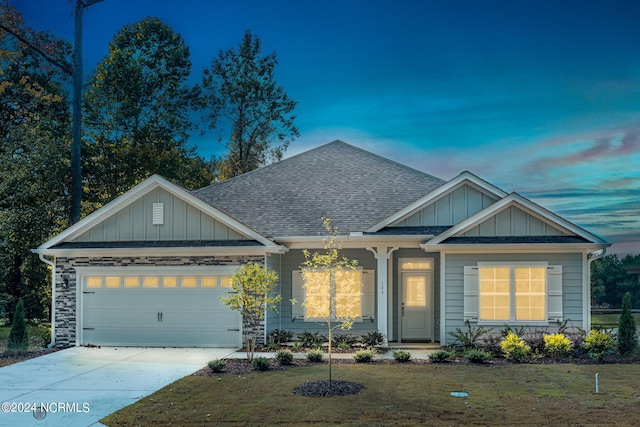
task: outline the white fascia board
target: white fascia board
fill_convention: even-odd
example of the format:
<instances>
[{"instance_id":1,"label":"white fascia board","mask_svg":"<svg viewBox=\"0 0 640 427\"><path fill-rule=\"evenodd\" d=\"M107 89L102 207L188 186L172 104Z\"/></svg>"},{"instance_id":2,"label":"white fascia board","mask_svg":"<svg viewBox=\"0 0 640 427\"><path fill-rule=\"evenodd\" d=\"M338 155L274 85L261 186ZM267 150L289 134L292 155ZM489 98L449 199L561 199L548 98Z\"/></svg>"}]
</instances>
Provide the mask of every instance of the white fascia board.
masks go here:
<instances>
[{"instance_id":1,"label":"white fascia board","mask_svg":"<svg viewBox=\"0 0 640 427\"><path fill-rule=\"evenodd\" d=\"M165 247L143 248L80 248L58 249L36 249L32 251L35 253L60 257L94 257L107 256L112 257L135 256L206 256L211 255L228 256L237 256L248 255L263 256L269 254L284 254L289 250L286 246L277 245L269 247L262 246L257 247Z\"/></svg>"},{"instance_id":2,"label":"white fascia board","mask_svg":"<svg viewBox=\"0 0 640 427\"><path fill-rule=\"evenodd\" d=\"M551 223L569 234L574 234L585 239L601 245L609 245L607 241L596 235L572 223L523 197L517 193L511 193L511 194L461 222L427 243L427 245L437 245L449 238L465 232L479 224L490 217L511 206L515 206L523 208L543 221Z\"/></svg>"},{"instance_id":3,"label":"white fascia board","mask_svg":"<svg viewBox=\"0 0 640 427\"><path fill-rule=\"evenodd\" d=\"M611 244L566 243L529 244L531 243L503 244L446 244L432 245L427 243L420 245L421 249L427 252L439 251L440 253L453 254L471 254L476 253L480 254L499 253L563 253L574 252L589 253L611 246Z\"/></svg>"},{"instance_id":4,"label":"white fascia board","mask_svg":"<svg viewBox=\"0 0 640 427\"><path fill-rule=\"evenodd\" d=\"M236 231L249 237L268 247L278 247L275 243L234 219L214 208L191 194L183 188L158 175L153 175L128 191L97 210L38 247L36 251L41 252L63 242L71 240L128 205L134 202L156 188L160 187L177 197L203 211Z\"/></svg>"},{"instance_id":5,"label":"white fascia board","mask_svg":"<svg viewBox=\"0 0 640 427\"><path fill-rule=\"evenodd\" d=\"M466 183L468 183L476 187L480 190L490 193L499 199L506 197L508 193L480 178L468 171L464 171L445 184L405 207L367 230L367 232L376 232L385 227L402 220L410 216L425 206L429 203L434 201L440 197Z\"/></svg>"}]
</instances>

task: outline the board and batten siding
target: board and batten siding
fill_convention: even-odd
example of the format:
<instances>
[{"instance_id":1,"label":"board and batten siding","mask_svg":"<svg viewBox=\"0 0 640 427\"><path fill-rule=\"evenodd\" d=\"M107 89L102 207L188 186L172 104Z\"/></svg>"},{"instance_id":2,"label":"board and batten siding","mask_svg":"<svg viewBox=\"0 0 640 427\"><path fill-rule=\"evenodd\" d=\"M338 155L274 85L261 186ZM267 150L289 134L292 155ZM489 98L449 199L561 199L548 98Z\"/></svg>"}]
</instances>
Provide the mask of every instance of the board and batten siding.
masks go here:
<instances>
[{"instance_id":1,"label":"board and batten siding","mask_svg":"<svg viewBox=\"0 0 640 427\"><path fill-rule=\"evenodd\" d=\"M74 242L134 241L206 240L246 240L246 237L167 191L161 188L157 188L123 208L76 238ZM153 204L162 203L163 225L153 225Z\"/></svg>"},{"instance_id":2,"label":"board and batten siding","mask_svg":"<svg viewBox=\"0 0 640 427\"><path fill-rule=\"evenodd\" d=\"M300 266L305 260L304 256L301 250L292 250L281 256L280 269L280 279L282 300L279 323L269 322L267 327L269 332L274 329L281 329L300 333L305 331L312 332L318 332L326 336L327 331L326 324L320 322L306 321L298 319L292 322L292 305L290 301L293 297L292 292L293 288L292 277L293 270L301 270ZM341 256L358 260L358 267L367 270L376 270L377 262L372 252L362 249L345 249L340 252ZM352 329L347 331L341 331L338 333L357 335L368 332L377 330L377 323L368 319L361 322L355 322ZM305 301L297 301L298 305ZM317 251L322 253L322 248ZM274 326L277 324L281 325L278 327ZM377 284L377 275L375 281ZM309 252L313 253L314 249Z\"/></svg>"},{"instance_id":3,"label":"board and batten siding","mask_svg":"<svg viewBox=\"0 0 640 427\"><path fill-rule=\"evenodd\" d=\"M268 343L268 333L276 329L282 329L280 313L282 313L283 305L290 305L289 300L282 298L278 305L278 311L268 310L265 317L266 321L266 326L265 331L267 335L265 342ZM276 288L275 292L282 295L282 275L280 269L281 255L277 254L271 254L266 257L266 267L270 268L277 272L278 276L278 285Z\"/></svg>"},{"instance_id":4,"label":"board and batten siding","mask_svg":"<svg viewBox=\"0 0 640 427\"><path fill-rule=\"evenodd\" d=\"M442 345L452 344L454 340L450 334L455 332L456 328L464 329L464 266L475 266L479 262L535 262L546 261L550 265L562 265L563 320L570 320L569 325L582 327L583 319L582 254L578 253L567 253L565 254L447 254L445 258L445 305L444 311L445 317L445 337L441 337ZM548 328L552 329L558 325L550 324ZM494 332L499 332L500 328L494 327ZM476 326L474 321L471 326Z\"/></svg>"},{"instance_id":5,"label":"board and batten siding","mask_svg":"<svg viewBox=\"0 0 640 427\"><path fill-rule=\"evenodd\" d=\"M463 237L476 237L480 236L485 237L512 236L559 236L567 234L527 212L514 206L510 206L496 214L462 234Z\"/></svg>"},{"instance_id":6,"label":"board and batten siding","mask_svg":"<svg viewBox=\"0 0 640 427\"><path fill-rule=\"evenodd\" d=\"M420 210L403 220L393 225L395 227L428 226L447 226L454 225L482 210L496 202L495 198L481 191L472 185L465 184L443 195Z\"/></svg>"}]
</instances>

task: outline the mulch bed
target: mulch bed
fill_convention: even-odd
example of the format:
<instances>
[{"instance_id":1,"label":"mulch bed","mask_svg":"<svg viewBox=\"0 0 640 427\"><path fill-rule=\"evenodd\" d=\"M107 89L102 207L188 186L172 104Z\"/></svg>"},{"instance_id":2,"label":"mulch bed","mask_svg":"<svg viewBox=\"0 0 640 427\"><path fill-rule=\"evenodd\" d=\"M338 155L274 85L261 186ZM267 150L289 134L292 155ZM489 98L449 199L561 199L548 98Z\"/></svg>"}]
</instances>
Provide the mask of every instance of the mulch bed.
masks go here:
<instances>
[{"instance_id":1,"label":"mulch bed","mask_svg":"<svg viewBox=\"0 0 640 427\"><path fill-rule=\"evenodd\" d=\"M16 353L7 351L0 353L0 367L9 365L51 353L60 350L56 348L48 348L46 349L40 349L27 351Z\"/></svg>"},{"instance_id":2,"label":"mulch bed","mask_svg":"<svg viewBox=\"0 0 640 427\"><path fill-rule=\"evenodd\" d=\"M331 383L327 380L323 381L319 381L307 382L293 389L293 393L299 395L310 397L325 397L351 395L359 393L364 387L363 385L359 383L340 380L332 380Z\"/></svg>"}]
</instances>

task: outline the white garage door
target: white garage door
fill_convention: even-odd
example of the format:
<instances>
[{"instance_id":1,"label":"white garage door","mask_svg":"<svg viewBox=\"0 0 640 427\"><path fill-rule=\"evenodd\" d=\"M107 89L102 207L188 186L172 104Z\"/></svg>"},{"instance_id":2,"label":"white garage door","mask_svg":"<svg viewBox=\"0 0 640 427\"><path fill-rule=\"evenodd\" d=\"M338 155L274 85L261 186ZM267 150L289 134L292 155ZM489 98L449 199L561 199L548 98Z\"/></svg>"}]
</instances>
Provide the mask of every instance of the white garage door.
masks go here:
<instances>
[{"instance_id":1,"label":"white garage door","mask_svg":"<svg viewBox=\"0 0 640 427\"><path fill-rule=\"evenodd\" d=\"M241 317L238 312L230 310L221 303L220 297L230 290L231 272L227 271L201 274L170 274L142 274L134 270L125 274L93 273L82 274L82 318L80 344L87 345L132 346L220 347L241 347Z\"/></svg>"}]
</instances>

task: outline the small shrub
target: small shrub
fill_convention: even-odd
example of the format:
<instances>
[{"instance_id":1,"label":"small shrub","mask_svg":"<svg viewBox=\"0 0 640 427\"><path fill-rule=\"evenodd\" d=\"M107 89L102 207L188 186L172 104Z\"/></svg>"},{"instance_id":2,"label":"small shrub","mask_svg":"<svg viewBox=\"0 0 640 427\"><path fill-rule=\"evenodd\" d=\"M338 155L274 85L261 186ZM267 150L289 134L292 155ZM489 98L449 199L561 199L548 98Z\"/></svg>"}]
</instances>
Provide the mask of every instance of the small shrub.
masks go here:
<instances>
[{"instance_id":1,"label":"small shrub","mask_svg":"<svg viewBox=\"0 0 640 427\"><path fill-rule=\"evenodd\" d=\"M452 355L449 351L443 350L438 350L428 355L428 357L431 362L436 363L442 363L448 361L452 356Z\"/></svg>"},{"instance_id":2,"label":"small shrub","mask_svg":"<svg viewBox=\"0 0 640 427\"><path fill-rule=\"evenodd\" d=\"M503 338L501 334L495 333L490 333L483 336L482 341L482 349L487 352L494 356L498 356L502 354L501 350L500 343Z\"/></svg>"},{"instance_id":3,"label":"small shrub","mask_svg":"<svg viewBox=\"0 0 640 427\"><path fill-rule=\"evenodd\" d=\"M356 343L357 338L352 335L342 334L334 334L332 340L333 346L343 349L349 349L352 345Z\"/></svg>"},{"instance_id":4,"label":"small shrub","mask_svg":"<svg viewBox=\"0 0 640 427\"><path fill-rule=\"evenodd\" d=\"M257 371L265 371L269 369L270 367L270 362L268 358L264 357L257 357L253 359L252 364L253 369Z\"/></svg>"},{"instance_id":5,"label":"small shrub","mask_svg":"<svg viewBox=\"0 0 640 427\"><path fill-rule=\"evenodd\" d=\"M9 351L17 353L22 352L27 350L29 345L29 337L25 317L23 300L21 298L16 306L12 324L8 338L7 347Z\"/></svg>"},{"instance_id":6,"label":"small shrub","mask_svg":"<svg viewBox=\"0 0 640 427\"><path fill-rule=\"evenodd\" d=\"M513 327L509 325L505 325L501 332L500 332L503 338L507 338L505 337L510 333L512 333L518 336L523 337L525 334L527 330L526 326L517 327Z\"/></svg>"},{"instance_id":7,"label":"small shrub","mask_svg":"<svg viewBox=\"0 0 640 427\"><path fill-rule=\"evenodd\" d=\"M348 344L343 342L340 342L337 346L337 348L341 351L349 351L351 348L352 347Z\"/></svg>"},{"instance_id":8,"label":"small shrub","mask_svg":"<svg viewBox=\"0 0 640 427\"><path fill-rule=\"evenodd\" d=\"M297 342L294 342L292 347L293 351L299 351L301 349L302 345L299 341L295 341Z\"/></svg>"},{"instance_id":9,"label":"small shrub","mask_svg":"<svg viewBox=\"0 0 640 427\"><path fill-rule=\"evenodd\" d=\"M636 337L636 325L632 313L632 309L630 293L628 291L624 296L622 302L622 311L619 319L618 336L618 352L622 355L627 355L633 353L636 349L638 345Z\"/></svg>"},{"instance_id":10,"label":"small shrub","mask_svg":"<svg viewBox=\"0 0 640 427\"><path fill-rule=\"evenodd\" d=\"M267 345L267 349L270 351L274 351L278 349L279 345L276 343L272 341L269 341Z\"/></svg>"},{"instance_id":11,"label":"small shrub","mask_svg":"<svg viewBox=\"0 0 640 427\"><path fill-rule=\"evenodd\" d=\"M30 347L42 348L46 348L50 342L51 338L51 329L48 324L38 323L30 328L29 336L30 342Z\"/></svg>"},{"instance_id":12,"label":"small shrub","mask_svg":"<svg viewBox=\"0 0 640 427\"><path fill-rule=\"evenodd\" d=\"M306 353L307 360L312 363L317 363L322 362L323 358L323 354L322 350L317 349L313 349Z\"/></svg>"},{"instance_id":13,"label":"small shrub","mask_svg":"<svg viewBox=\"0 0 640 427\"><path fill-rule=\"evenodd\" d=\"M529 330L522 334L515 334L523 339L526 344L530 347L531 352L536 352L541 354L545 354L545 342L544 338L546 335L546 330L537 329L535 330Z\"/></svg>"},{"instance_id":14,"label":"small shrub","mask_svg":"<svg viewBox=\"0 0 640 427\"><path fill-rule=\"evenodd\" d=\"M221 359L217 359L208 362L208 366L212 372L217 373L222 372L226 366L226 361Z\"/></svg>"},{"instance_id":15,"label":"small shrub","mask_svg":"<svg viewBox=\"0 0 640 427\"><path fill-rule=\"evenodd\" d=\"M531 347L525 343L523 339L511 332L509 332L507 336L501 343L501 347L502 351L506 358L515 361L520 361L526 357L531 351Z\"/></svg>"},{"instance_id":16,"label":"small shrub","mask_svg":"<svg viewBox=\"0 0 640 427\"><path fill-rule=\"evenodd\" d=\"M384 334L378 331L373 331L362 335L361 340L364 345L368 347L373 347L380 346L384 344Z\"/></svg>"},{"instance_id":17,"label":"small shrub","mask_svg":"<svg viewBox=\"0 0 640 427\"><path fill-rule=\"evenodd\" d=\"M292 363L293 359L293 354L291 351L287 350L279 350L276 354L276 358L278 361L280 365L288 365Z\"/></svg>"},{"instance_id":18,"label":"small shrub","mask_svg":"<svg viewBox=\"0 0 640 427\"><path fill-rule=\"evenodd\" d=\"M465 331L460 328L456 328L456 332L450 332L449 335L453 337L457 343L459 343L465 350L472 349L477 349L478 347L477 341L485 334L491 331L493 329L487 329L481 326L474 328L472 327L470 322L467 320L465 324L467 328Z\"/></svg>"},{"instance_id":19,"label":"small shrub","mask_svg":"<svg viewBox=\"0 0 640 427\"><path fill-rule=\"evenodd\" d=\"M354 358L355 362L358 363L370 363L374 357L375 353L373 350L369 349L363 349L355 353Z\"/></svg>"},{"instance_id":20,"label":"small shrub","mask_svg":"<svg viewBox=\"0 0 640 427\"><path fill-rule=\"evenodd\" d=\"M585 337L583 345L584 350L588 353L591 358L595 359L599 362L602 362L607 354L613 351L615 344L614 340L611 334L596 330L592 330L589 335Z\"/></svg>"},{"instance_id":21,"label":"small shrub","mask_svg":"<svg viewBox=\"0 0 640 427\"><path fill-rule=\"evenodd\" d=\"M284 344L288 342L292 341L294 334L292 331L278 329L274 329L274 330L270 332L268 337L270 341L280 345Z\"/></svg>"},{"instance_id":22,"label":"small shrub","mask_svg":"<svg viewBox=\"0 0 640 427\"><path fill-rule=\"evenodd\" d=\"M492 354L488 352L476 349L467 350L464 354L464 357L468 360L473 363L483 363L492 358Z\"/></svg>"},{"instance_id":23,"label":"small shrub","mask_svg":"<svg viewBox=\"0 0 640 427\"><path fill-rule=\"evenodd\" d=\"M411 357L411 353L407 351L401 350L394 350L393 352L393 356L396 362L403 363L405 363L409 361Z\"/></svg>"},{"instance_id":24,"label":"small shrub","mask_svg":"<svg viewBox=\"0 0 640 427\"><path fill-rule=\"evenodd\" d=\"M327 341L327 338L317 332L313 333L305 331L297 335L297 337L303 347L311 348L321 346Z\"/></svg>"},{"instance_id":25,"label":"small shrub","mask_svg":"<svg viewBox=\"0 0 640 427\"><path fill-rule=\"evenodd\" d=\"M572 350L572 344L571 340L561 333L557 333L555 334L549 334L544 336L545 348L546 351L555 357L561 356L565 356L570 354Z\"/></svg>"}]
</instances>

